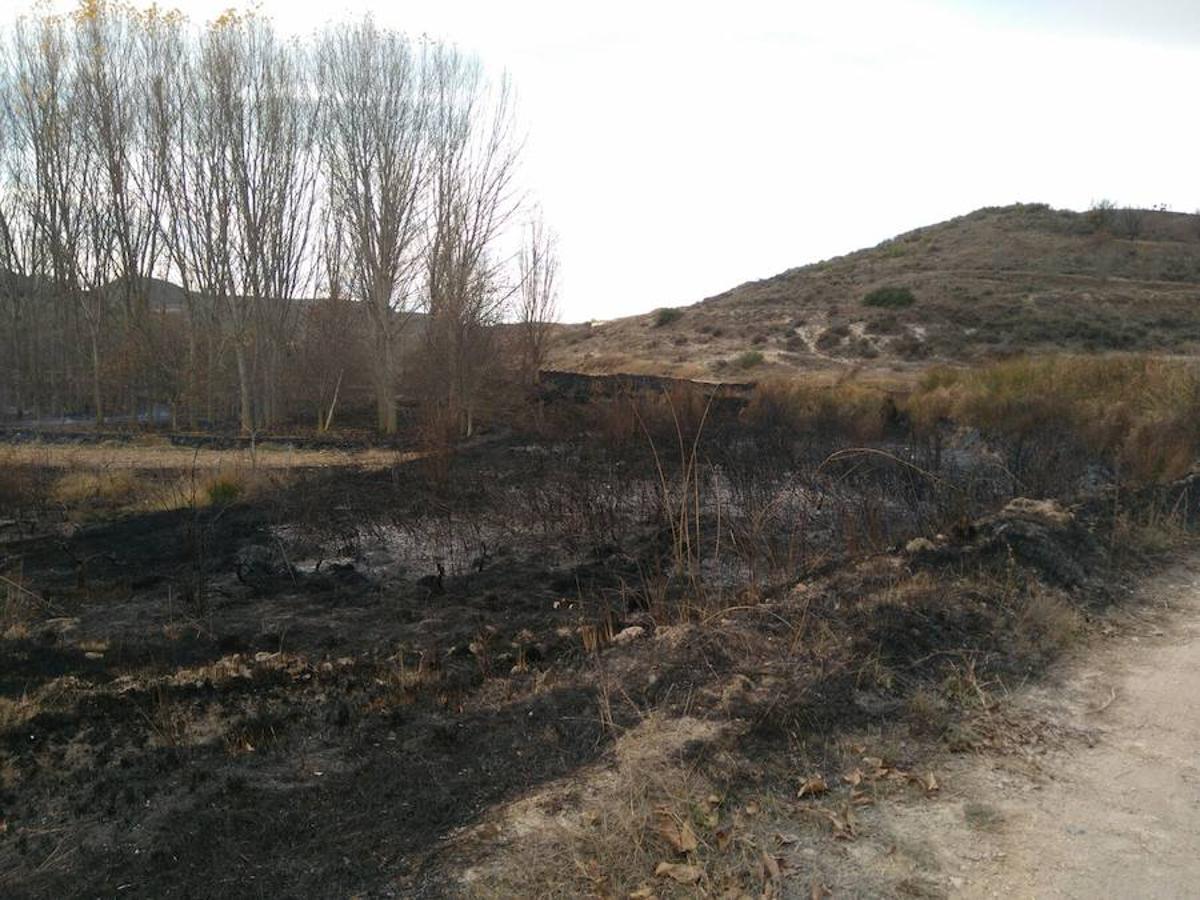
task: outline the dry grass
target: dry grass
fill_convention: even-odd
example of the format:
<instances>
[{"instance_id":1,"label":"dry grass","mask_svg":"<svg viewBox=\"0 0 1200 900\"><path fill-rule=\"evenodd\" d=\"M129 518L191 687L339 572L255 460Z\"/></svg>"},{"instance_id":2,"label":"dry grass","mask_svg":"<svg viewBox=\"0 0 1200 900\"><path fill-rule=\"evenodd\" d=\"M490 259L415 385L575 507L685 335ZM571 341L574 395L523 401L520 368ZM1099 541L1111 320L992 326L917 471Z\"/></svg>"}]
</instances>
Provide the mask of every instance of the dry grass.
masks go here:
<instances>
[{"instance_id":1,"label":"dry grass","mask_svg":"<svg viewBox=\"0 0 1200 900\"><path fill-rule=\"evenodd\" d=\"M679 759L679 752L688 741L713 739L715 726L693 719L667 719L653 714L618 738L614 749L615 765L586 772L569 783L553 785L502 810L499 817L477 828L477 836L490 844L463 879L466 895L481 898L520 896L555 897L628 897L761 896L777 887L771 868L778 845L769 825L778 820L759 802L735 804L717 787Z\"/></svg>"},{"instance_id":2,"label":"dry grass","mask_svg":"<svg viewBox=\"0 0 1200 900\"><path fill-rule=\"evenodd\" d=\"M1194 363L1144 356L1020 358L976 369L933 369L904 404L917 427L930 429L943 420L978 427L986 433L1016 441L1048 436L1062 442L1075 437L1087 450L1112 462L1124 476L1139 482L1167 482L1186 476L1194 467L1200 447L1200 368Z\"/></svg>"},{"instance_id":3,"label":"dry grass","mask_svg":"<svg viewBox=\"0 0 1200 900\"><path fill-rule=\"evenodd\" d=\"M372 469L384 469L416 457L415 453L379 448L352 450L316 449L296 449L265 444L254 449L193 449L164 443L160 440L114 444L63 445L35 442L6 446L0 456L0 467L27 465L63 469L115 469L203 471L232 467L251 469L279 469L345 467Z\"/></svg>"},{"instance_id":4,"label":"dry grass","mask_svg":"<svg viewBox=\"0 0 1200 900\"><path fill-rule=\"evenodd\" d=\"M1082 617L1076 607L1059 592L1034 584L1022 599L1016 611L1015 634L1021 645L1018 650L1023 656L1028 653L1053 654L1068 648L1081 635L1084 625Z\"/></svg>"},{"instance_id":5,"label":"dry grass","mask_svg":"<svg viewBox=\"0 0 1200 900\"><path fill-rule=\"evenodd\" d=\"M775 378L758 384L749 405L743 413L743 421L755 426L780 426L798 432L834 433L856 441L879 440L896 407L889 392L875 386L851 381L829 384L803 379Z\"/></svg>"},{"instance_id":6,"label":"dry grass","mask_svg":"<svg viewBox=\"0 0 1200 900\"><path fill-rule=\"evenodd\" d=\"M295 450L267 445L252 450L196 450L173 446L158 438L118 444L72 445L33 443L0 447L0 503L8 509L33 508L49 503L73 515L147 512L230 504L271 490L296 473L313 468L343 467L381 470L414 458L420 454L380 449L349 451L325 450Z\"/></svg>"},{"instance_id":7,"label":"dry grass","mask_svg":"<svg viewBox=\"0 0 1200 900\"><path fill-rule=\"evenodd\" d=\"M51 607L41 596L26 586L19 566L0 573L0 636L7 638L25 636L28 624L39 615L45 612Z\"/></svg>"},{"instance_id":8,"label":"dry grass","mask_svg":"<svg viewBox=\"0 0 1200 900\"><path fill-rule=\"evenodd\" d=\"M72 470L58 477L51 492L51 498L55 503L72 508L89 504L102 505L124 505L129 499L139 495L139 479L134 471L127 469L103 469Z\"/></svg>"}]
</instances>

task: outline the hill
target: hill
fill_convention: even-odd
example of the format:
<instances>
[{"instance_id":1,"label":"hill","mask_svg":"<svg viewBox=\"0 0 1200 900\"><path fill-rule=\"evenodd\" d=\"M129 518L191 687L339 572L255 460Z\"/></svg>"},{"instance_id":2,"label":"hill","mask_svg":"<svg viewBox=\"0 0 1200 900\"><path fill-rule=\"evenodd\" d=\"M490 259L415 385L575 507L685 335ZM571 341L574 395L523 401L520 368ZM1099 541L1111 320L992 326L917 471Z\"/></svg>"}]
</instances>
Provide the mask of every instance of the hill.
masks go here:
<instances>
[{"instance_id":1,"label":"hill","mask_svg":"<svg viewBox=\"0 0 1200 900\"><path fill-rule=\"evenodd\" d=\"M1159 211L1102 209L1080 214L1036 203L980 210L949 221L908 232L875 247L750 282L695 304L602 323L565 326L552 350L551 366L583 372L650 372L701 378L737 379L775 371L838 369L856 366L904 371L936 361L961 362L1021 353L1135 351L1193 354L1200 349L1200 216Z\"/></svg>"}]
</instances>

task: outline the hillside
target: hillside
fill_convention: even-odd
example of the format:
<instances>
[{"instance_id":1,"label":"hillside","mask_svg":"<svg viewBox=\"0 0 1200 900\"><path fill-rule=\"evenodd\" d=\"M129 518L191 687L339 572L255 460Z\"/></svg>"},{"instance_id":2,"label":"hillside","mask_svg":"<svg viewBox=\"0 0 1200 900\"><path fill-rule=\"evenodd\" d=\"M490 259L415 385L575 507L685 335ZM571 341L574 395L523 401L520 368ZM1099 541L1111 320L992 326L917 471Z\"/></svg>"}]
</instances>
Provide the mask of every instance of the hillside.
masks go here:
<instances>
[{"instance_id":1,"label":"hillside","mask_svg":"<svg viewBox=\"0 0 1200 900\"><path fill-rule=\"evenodd\" d=\"M1134 350L1189 354L1200 350L1200 216L1156 211L1070 212L1035 203L988 209L906 233L877 246L745 284L687 307L605 322L564 327L552 352L551 366L583 372L653 372L703 378L741 378L773 371L836 369L859 366L903 371L935 361L957 362L1029 352Z\"/></svg>"}]
</instances>

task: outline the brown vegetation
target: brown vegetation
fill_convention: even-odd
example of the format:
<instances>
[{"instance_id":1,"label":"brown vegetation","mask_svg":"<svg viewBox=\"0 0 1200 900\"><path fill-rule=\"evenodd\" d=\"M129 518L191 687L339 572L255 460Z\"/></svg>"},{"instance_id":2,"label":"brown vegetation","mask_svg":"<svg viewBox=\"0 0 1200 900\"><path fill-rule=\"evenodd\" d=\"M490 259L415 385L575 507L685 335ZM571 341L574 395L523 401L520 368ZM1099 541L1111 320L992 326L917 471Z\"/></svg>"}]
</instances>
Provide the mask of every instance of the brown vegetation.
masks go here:
<instances>
[{"instance_id":1,"label":"brown vegetation","mask_svg":"<svg viewBox=\"0 0 1200 900\"><path fill-rule=\"evenodd\" d=\"M882 372L910 372L933 361L965 363L1020 354L1132 351L1186 353L1200 345L1200 316L1194 300L1200 278L1197 215L1139 210L1129 220L1140 222L1135 242L1114 209L1110 220L1035 204L986 209L901 235L878 246L746 284L671 313L670 329L661 328L659 313L563 329L550 357L552 367L586 372L631 371L715 379L724 375L724 364L756 340L768 373L847 371L867 364ZM655 343L667 332L687 340L667 349Z\"/></svg>"},{"instance_id":2,"label":"brown vegetation","mask_svg":"<svg viewBox=\"0 0 1200 900\"><path fill-rule=\"evenodd\" d=\"M264 878L284 892L392 889L504 894L515 886L544 895L819 890L895 893L899 886L836 865L827 844L864 838L874 802L931 802L939 754L1012 743L1001 700L1005 686L1031 677L1092 629L1134 574L1178 545L1200 517L1194 477L1175 480L1197 457L1180 430L1194 397L1192 369L1155 359L1067 359L1006 362L982 371L938 371L903 391L848 379L817 384L776 379L738 391L677 382L600 380L581 396L561 390L467 447L456 443L454 421L423 439L430 455L354 467L352 454L255 447L220 454L162 446L10 446L0 488L20 504L0 538L4 640L0 681L0 794L9 836L0 840L4 888L51 896L68 884L101 894L131 880L160 895L203 882L216 894ZM187 502L146 507L147 474L189 487Z\"/></svg>"}]
</instances>

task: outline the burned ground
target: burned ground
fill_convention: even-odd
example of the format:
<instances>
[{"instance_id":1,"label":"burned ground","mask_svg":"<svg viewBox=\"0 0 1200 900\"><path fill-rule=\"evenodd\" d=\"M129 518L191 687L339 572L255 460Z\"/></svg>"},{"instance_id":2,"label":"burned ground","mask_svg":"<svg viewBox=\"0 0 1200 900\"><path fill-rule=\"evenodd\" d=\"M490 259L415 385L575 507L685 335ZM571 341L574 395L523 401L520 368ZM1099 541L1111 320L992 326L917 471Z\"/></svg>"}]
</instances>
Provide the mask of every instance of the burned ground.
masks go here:
<instances>
[{"instance_id":1,"label":"burned ground","mask_svg":"<svg viewBox=\"0 0 1200 900\"><path fill-rule=\"evenodd\" d=\"M722 737L688 744L683 755L732 794L750 784L787 784L799 772L827 764L839 731L889 725L944 736L955 696L946 685L969 678L1027 677L1054 656L1061 636L1095 601L1095 583L1122 580L1095 546L1112 538L1112 505L1100 498L1074 512L1055 502L1007 505L1012 490L977 437L930 446L894 429L864 452L829 460L838 436L745 427L734 418L680 409L668 420L645 407L633 412L642 434L619 427L620 410L588 410L603 426L571 441L531 433L497 438L444 459L428 457L377 469L331 468L298 471L252 495L167 510L105 517L93 509L82 524L16 511L36 524L0 547L8 593L0 672L0 856L7 895L284 896L338 893L409 896L459 893L453 837L493 808L609 759L613 740L650 716L697 717L722 725ZM914 714L910 697L929 685L939 691L936 710ZM1180 507L1181 492L1157 501Z\"/></svg>"}]
</instances>

